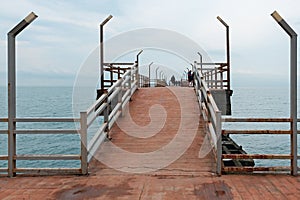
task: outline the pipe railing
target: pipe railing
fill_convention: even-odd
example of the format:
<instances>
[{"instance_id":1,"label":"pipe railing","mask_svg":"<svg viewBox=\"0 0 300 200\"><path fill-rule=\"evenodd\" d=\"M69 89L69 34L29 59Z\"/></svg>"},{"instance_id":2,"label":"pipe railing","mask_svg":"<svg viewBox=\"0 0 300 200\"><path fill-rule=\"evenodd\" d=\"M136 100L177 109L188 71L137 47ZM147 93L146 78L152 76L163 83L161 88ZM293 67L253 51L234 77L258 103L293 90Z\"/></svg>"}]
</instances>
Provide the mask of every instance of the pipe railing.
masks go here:
<instances>
[{"instance_id":1,"label":"pipe railing","mask_svg":"<svg viewBox=\"0 0 300 200\"><path fill-rule=\"evenodd\" d=\"M216 171L218 175L221 175L222 163L221 164L222 154L222 143L221 130L222 126L221 117L221 112L218 107L211 93L210 92L209 88L204 80L202 75L200 71L196 68L196 64L194 67L193 65L194 77L195 81L194 82L194 86L199 105L200 106L202 115L205 122L205 126L207 131L209 134L209 139L211 144L213 148L213 152L215 156L216 163L217 163L216 167Z\"/></svg>"},{"instance_id":2,"label":"pipe railing","mask_svg":"<svg viewBox=\"0 0 300 200\"><path fill-rule=\"evenodd\" d=\"M246 130L242 129L234 130L229 130L225 129L221 131L223 135L234 135L238 134L257 135L288 135L292 136L292 126L287 130L281 130L275 129L270 125L270 129L260 129ZM278 123L291 123L293 119L289 118L226 118L222 119L224 123L234 124L237 123L250 123L256 125L256 127L260 127L260 124L265 123L271 124ZM223 167L222 171L227 172L247 172L266 171L270 172L273 171L288 171L293 172L294 165L293 167L292 161L290 166L267 166L251 167L247 166L231 167ZM292 160L293 156L292 148L289 154L222 154L222 159L282 159L287 159ZM300 157L297 156L298 160ZM298 122L300 121L298 118ZM300 133L298 130L298 134ZM273 144L268 144L271 145Z\"/></svg>"},{"instance_id":3,"label":"pipe railing","mask_svg":"<svg viewBox=\"0 0 300 200\"><path fill-rule=\"evenodd\" d=\"M229 88L229 79L227 78L228 74L227 76L228 66L227 68L226 63L198 63L196 62L197 65L202 65L207 67L198 68L198 70L202 71L202 75L204 80L207 84L209 88L218 89L223 89L228 90Z\"/></svg>"},{"instance_id":4,"label":"pipe railing","mask_svg":"<svg viewBox=\"0 0 300 200\"><path fill-rule=\"evenodd\" d=\"M87 145L87 163L89 163L99 146L106 138L110 138L109 132L112 127L116 121L122 114L126 106L134 93L138 87L138 82L136 73L137 69L137 64L134 64L131 69L124 73L122 77L114 83L111 87L107 89L107 93L102 94L98 100L85 112L87 117L86 116L87 129L89 129L98 116L103 116L103 122Z\"/></svg>"},{"instance_id":5,"label":"pipe railing","mask_svg":"<svg viewBox=\"0 0 300 200\"><path fill-rule=\"evenodd\" d=\"M81 118L40 118L37 117L33 118L16 118L13 120L16 125L16 127L13 131L14 136L21 135L46 135L51 134L56 135L75 134L79 133L81 138L85 138L86 137L84 129L83 122ZM43 168L35 167L37 168L21 168L16 165L15 167L11 168L8 164L6 168L0 168L0 172L5 172L9 176L11 176L10 171L15 175L18 173L33 174L31 173L40 174L87 174L87 166L82 165L85 163L84 158L85 147L81 144L81 154L18 154L16 153L12 155L14 162L21 160L37 161L38 160L78 160L82 163L80 168ZM18 123L29 124L28 126L33 123L35 123L35 126L43 125L43 127L47 127L47 124L56 123L70 124L73 123L80 123L80 129L63 129L59 128L43 129L19 129L17 125ZM9 156L10 152L8 152L8 155L1 155L0 160L9 160ZM8 122L8 118L1 118L0 122ZM8 130L1 130L0 134L8 134Z\"/></svg>"},{"instance_id":6,"label":"pipe railing","mask_svg":"<svg viewBox=\"0 0 300 200\"><path fill-rule=\"evenodd\" d=\"M84 175L88 173L88 164L99 146L103 142L105 138L109 137L109 131L112 127L125 108L126 105L138 87L137 82L138 84L136 73L137 68L135 64L117 81L92 105L84 112L80 112L80 118L15 118L13 121L16 125L13 131L14 136L19 135L33 135L31 134L40 135L51 134L55 135L80 134L81 141L80 144L80 154L20 154L8 155L0 155L0 160L8 162L10 156L14 161L23 160L39 161L46 160L76 160L80 161L80 167L78 168L71 167L61 168L42 168L38 167L32 168L20 168L16 166L11 169L9 165L5 168L0 168L0 173L6 173L10 177L9 171L13 172L15 176L17 173L28 174L41 174L45 175L52 174L82 174ZM80 124L78 128L68 129L55 128L47 129L18 129L17 123L34 123L36 127L43 123L43 127L47 127L46 123L59 123L68 124L75 123ZM104 120L92 138L88 142L88 131L99 115L103 117ZM8 118L0 118L0 123L8 123ZM8 135L9 130L0 130L0 134L4 134ZM26 125L27 128L30 125Z\"/></svg>"}]
</instances>

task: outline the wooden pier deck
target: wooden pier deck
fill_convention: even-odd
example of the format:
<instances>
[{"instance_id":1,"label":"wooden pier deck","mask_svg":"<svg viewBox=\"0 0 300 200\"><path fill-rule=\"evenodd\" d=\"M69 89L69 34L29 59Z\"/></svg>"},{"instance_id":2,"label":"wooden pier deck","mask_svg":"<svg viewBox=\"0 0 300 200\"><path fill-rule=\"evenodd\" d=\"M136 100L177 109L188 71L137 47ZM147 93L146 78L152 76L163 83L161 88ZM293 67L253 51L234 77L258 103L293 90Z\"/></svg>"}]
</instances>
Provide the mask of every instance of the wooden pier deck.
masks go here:
<instances>
[{"instance_id":1,"label":"wooden pier deck","mask_svg":"<svg viewBox=\"0 0 300 200\"><path fill-rule=\"evenodd\" d=\"M112 140L104 143L99 149L89 167L90 174L86 176L39 176L25 177L19 176L15 178L0 177L0 199L173 199L300 199L300 178L287 175L224 175L219 177L214 173L215 163L211 154L199 159L199 151L205 136L204 126L193 89L189 88L173 87L175 88L161 88L139 89L131 99L129 112L134 123L129 124L128 115L120 119L110 132ZM160 162L167 162L172 157L171 164L164 166L156 165ZM150 114L153 118L152 125L148 111L153 106ZM127 151L119 151L113 144ZM179 139L180 143L173 138ZM110 167L104 164L105 161ZM127 124L124 129L123 124Z\"/></svg>"}]
</instances>

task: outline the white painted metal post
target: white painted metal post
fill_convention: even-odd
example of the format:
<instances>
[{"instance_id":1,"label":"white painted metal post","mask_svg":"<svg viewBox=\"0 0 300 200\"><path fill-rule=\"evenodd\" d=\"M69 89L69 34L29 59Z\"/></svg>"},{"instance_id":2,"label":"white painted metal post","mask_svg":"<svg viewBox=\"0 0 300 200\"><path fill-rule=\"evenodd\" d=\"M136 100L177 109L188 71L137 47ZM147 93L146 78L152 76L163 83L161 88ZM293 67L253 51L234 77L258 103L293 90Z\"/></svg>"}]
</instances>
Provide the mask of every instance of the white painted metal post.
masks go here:
<instances>
[{"instance_id":1,"label":"white painted metal post","mask_svg":"<svg viewBox=\"0 0 300 200\"><path fill-rule=\"evenodd\" d=\"M291 129L292 133L291 138L291 174L295 176L298 172L297 171L297 121L297 34L287 23L275 10L271 15L286 32L290 37L291 38L290 43L290 117L292 121L291 124Z\"/></svg>"},{"instance_id":2,"label":"white painted metal post","mask_svg":"<svg viewBox=\"0 0 300 200\"><path fill-rule=\"evenodd\" d=\"M218 87L218 75L217 77L218 73L218 69L219 68L215 67L215 80L214 81L216 90Z\"/></svg>"},{"instance_id":3,"label":"white painted metal post","mask_svg":"<svg viewBox=\"0 0 300 200\"><path fill-rule=\"evenodd\" d=\"M110 139L109 132L109 119L108 121L109 117L109 114L110 106L108 102L108 96L106 93L106 97L104 102L106 105L106 106L103 112L104 122L105 123L107 123L107 128L105 130L107 138Z\"/></svg>"},{"instance_id":4,"label":"white painted metal post","mask_svg":"<svg viewBox=\"0 0 300 200\"><path fill-rule=\"evenodd\" d=\"M88 165L87 158L88 160L87 143L87 128L88 130L87 121L87 112L81 112L80 115L80 123L81 127L80 131L81 141L81 173L84 175L88 174Z\"/></svg>"},{"instance_id":5,"label":"white painted metal post","mask_svg":"<svg viewBox=\"0 0 300 200\"><path fill-rule=\"evenodd\" d=\"M14 132L16 128L16 124L15 120L16 116L16 68L15 43L15 39L18 34L24 29L33 21L37 18L36 14L32 12L11 30L8 34L8 173L9 177L11 177L15 176L15 174L14 170L16 167L16 160L15 162L14 157L16 154L16 136Z\"/></svg>"},{"instance_id":6,"label":"white painted metal post","mask_svg":"<svg viewBox=\"0 0 300 200\"><path fill-rule=\"evenodd\" d=\"M222 173L222 128L221 115L221 111L216 111L216 126L217 148L217 175L219 175L219 177Z\"/></svg>"}]
</instances>

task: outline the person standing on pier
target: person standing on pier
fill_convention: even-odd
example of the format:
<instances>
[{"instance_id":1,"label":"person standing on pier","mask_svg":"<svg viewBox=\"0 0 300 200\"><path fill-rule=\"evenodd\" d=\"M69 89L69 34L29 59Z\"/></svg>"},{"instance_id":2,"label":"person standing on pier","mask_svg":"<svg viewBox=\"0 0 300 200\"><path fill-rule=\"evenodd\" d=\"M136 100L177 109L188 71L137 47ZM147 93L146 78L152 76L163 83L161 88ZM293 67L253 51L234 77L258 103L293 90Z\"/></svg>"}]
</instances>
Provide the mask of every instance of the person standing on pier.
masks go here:
<instances>
[{"instance_id":1,"label":"person standing on pier","mask_svg":"<svg viewBox=\"0 0 300 200\"><path fill-rule=\"evenodd\" d=\"M193 78L194 75L190 69L188 72L188 78L189 86L192 86L190 85L194 86L194 80L193 82L194 76Z\"/></svg>"}]
</instances>

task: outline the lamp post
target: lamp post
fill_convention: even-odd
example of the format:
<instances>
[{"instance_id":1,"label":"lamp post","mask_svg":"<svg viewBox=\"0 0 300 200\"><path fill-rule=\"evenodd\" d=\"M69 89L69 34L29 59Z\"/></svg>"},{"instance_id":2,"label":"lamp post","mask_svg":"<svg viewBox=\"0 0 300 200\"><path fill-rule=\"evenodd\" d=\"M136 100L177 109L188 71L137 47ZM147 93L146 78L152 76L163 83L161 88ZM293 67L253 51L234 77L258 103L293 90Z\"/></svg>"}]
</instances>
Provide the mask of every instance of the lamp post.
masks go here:
<instances>
[{"instance_id":1,"label":"lamp post","mask_svg":"<svg viewBox=\"0 0 300 200\"><path fill-rule=\"evenodd\" d=\"M136 56L136 60L137 70L136 75L137 83L138 87L140 87L140 83L139 72L139 56L143 51L144 50L140 50L138 54Z\"/></svg>"},{"instance_id":2,"label":"lamp post","mask_svg":"<svg viewBox=\"0 0 300 200\"><path fill-rule=\"evenodd\" d=\"M158 66L155 70L155 74L156 76L155 77L156 81L156 85L158 85L157 72L159 68Z\"/></svg>"},{"instance_id":3,"label":"lamp post","mask_svg":"<svg viewBox=\"0 0 300 200\"><path fill-rule=\"evenodd\" d=\"M150 74L150 68L153 63L152 61L149 65L149 88L150 86L150 81L151 83Z\"/></svg>"},{"instance_id":4,"label":"lamp post","mask_svg":"<svg viewBox=\"0 0 300 200\"><path fill-rule=\"evenodd\" d=\"M226 47L227 63L227 72L228 86L228 90L230 90L230 51L229 36L229 28L228 24L224 22L221 18L222 17L217 16L217 18L226 28Z\"/></svg>"},{"instance_id":5,"label":"lamp post","mask_svg":"<svg viewBox=\"0 0 300 200\"><path fill-rule=\"evenodd\" d=\"M103 41L103 28L106 23L114 16L110 15L100 24L100 83L101 85L100 94L98 94L98 98L99 97L104 93L104 65L103 67L104 63L104 54L103 50L104 52Z\"/></svg>"},{"instance_id":6,"label":"lamp post","mask_svg":"<svg viewBox=\"0 0 300 200\"><path fill-rule=\"evenodd\" d=\"M160 71L160 79L162 80L163 71Z\"/></svg>"},{"instance_id":7,"label":"lamp post","mask_svg":"<svg viewBox=\"0 0 300 200\"><path fill-rule=\"evenodd\" d=\"M143 51L144 50L140 50L138 54L136 56L136 61L138 67L139 64L139 56Z\"/></svg>"},{"instance_id":8,"label":"lamp post","mask_svg":"<svg viewBox=\"0 0 300 200\"><path fill-rule=\"evenodd\" d=\"M157 72L159 68L158 66L155 71L156 73L156 80L157 78Z\"/></svg>"},{"instance_id":9,"label":"lamp post","mask_svg":"<svg viewBox=\"0 0 300 200\"><path fill-rule=\"evenodd\" d=\"M196 53L200 56L200 63L201 75L202 73L202 54L199 52Z\"/></svg>"},{"instance_id":10,"label":"lamp post","mask_svg":"<svg viewBox=\"0 0 300 200\"><path fill-rule=\"evenodd\" d=\"M292 175L297 175L297 121L297 34L287 23L275 10L271 15L284 30L290 37L290 91L290 118L292 119L291 126L291 132L292 130L291 139L291 153L292 157L291 162L291 171Z\"/></svg>"},{"instance_id":11,"label":"lamp post","mask_svg":"<svg viewBox=\"0 0 300 200\"><path fill-rule=\"evenodd\" d=\"M8 34L8 141L9 139L8 146L8 175L11 177L15 175L14 170L16 166L16 160L13 159L16 153L16 136L13 131L16 129L16 123L14 120L16 117L16 65L15 40L16 36L32 22L38 17L34 12L32 12L15 26Z\"/></svg>"}]
</instances>

